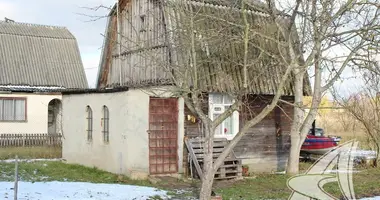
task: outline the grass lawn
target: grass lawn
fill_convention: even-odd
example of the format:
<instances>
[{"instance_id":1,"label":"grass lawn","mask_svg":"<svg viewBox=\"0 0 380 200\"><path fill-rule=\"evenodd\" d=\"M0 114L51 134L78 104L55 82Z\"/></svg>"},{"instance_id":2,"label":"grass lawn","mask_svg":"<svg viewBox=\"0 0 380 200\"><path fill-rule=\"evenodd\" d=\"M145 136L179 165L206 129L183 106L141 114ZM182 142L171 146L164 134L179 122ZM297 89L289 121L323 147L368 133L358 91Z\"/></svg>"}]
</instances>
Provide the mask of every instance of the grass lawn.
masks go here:
<instances>
[{"instance_id":1,"label":"grass lawn","mask_svg":"<svg viewBox=\"0 0 380 200\"><path fill-rule=\"evenodd\" d=\"M66 164L62 162L58 161L38 161L34 162L19 162L19 174L20 180L27 181L37 182L38 181L62 181L81 182L104 183L115 183L122 182L127 184L136 185L149 185L149 181L136 181L130 180L125 177L120 177L117 175L95 168L84 167L84 166L73 164ZM0 165L1 172L0 181L14 181L14 171L15 163L6 163L2 162Z\"/></svg>"},{"instance_id":2,"label":"grass lawn","mask_svg":"<svg viewBox=\"0 0 380 200\"><path fill-rule=\"evenodd\" d=\"M179 199L185 199L190 196L195 196L199 189L199 181L192 181L178 180L174 178L160 177L158 182L154 184L147 180L138 181L136 180L131 180L126 177L117 175L100 170L96 168L91 168L78 165L67 164L57 161L48 161L40 162L20 162L19 169L20 179L24 181L74 181L100 183L114 183L135 185L146 186L150 186L170 191L169 194L173 195L180 190L185 191L174 195ZM280 174L257 174L246 179L237 181L219 181L215 183L215 192L223 196L223 200L238 199L287 199L291 192L286 185L289 176ZM354 185L356 197L366 197L380 195L380 169L370 168L372 169L357 169L363 171L354 175ZM7 163L1 162L0 165L1 172L0 181L14 181L14 163ZM330 183L325 186L325 190L339 197L340 193L337 183ZM304 170L311 165L303 163L300 168Z\"/></svg>"},{"instance_id":3,"label":"grass lawn","mask_svg":"<svg viewBox=\"0 0 380 200\"><path fill-rule=\"evenodd\" d=\"M249 178L240 181L230 182L224 182L216 183L217 193L222 195L224 199L246 199L244 200L253 199L287 199L291 193L286 184L287 180L291 176L280 174L257 174ZM359 198L375 196L380 196L380 178L380 168L375 168L361 169L356 169L362 172L353 174L353 181L355 193L358 199ZM324 189L328 192L339 198L341 196L338 184L336 181L325 185ZM303 172L311 165L308 163L301 163L300 167Z\"/></svg>"},{"instance_id":4,"label":"grass lawn","mask_svg":"<svg viewBox=\"0 0 380 200\"><path fill-rule=\"evenodd\" d=\"M7 147L5 148L0 148L0 160L5 159L14 159L17 154L20 159L41 158L61 158L62 156L62 148L60 147Z\"/></svg>"}]
</instances>

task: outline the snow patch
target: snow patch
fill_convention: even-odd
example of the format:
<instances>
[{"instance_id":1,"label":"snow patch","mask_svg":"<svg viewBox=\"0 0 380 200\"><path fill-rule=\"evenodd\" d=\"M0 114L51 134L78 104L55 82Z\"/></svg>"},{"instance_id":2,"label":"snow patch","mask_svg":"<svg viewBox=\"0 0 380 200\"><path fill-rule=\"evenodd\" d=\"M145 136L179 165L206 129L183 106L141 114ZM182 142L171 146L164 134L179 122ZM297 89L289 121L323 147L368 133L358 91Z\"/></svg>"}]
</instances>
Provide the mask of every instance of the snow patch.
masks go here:
<instances>
[{"instance_id":1,"label":"snow patch","mask_svg":"<svg viewBox=\"0 0 380 200\"><path fill-rule=\"evenodd\" d=\"M334 169L336 170L326 170L325 173L358 173L361 171L355 170L338 170Z\"/></svg>"},{"instance_id":2,"label":"snow patch","mask_svg":"<svg viewBox=\"0 0 380 200\"><path fill-rule=\"evenodd\" d=\"M374 196L376 197L371 197L359 199L360 200L380 200L380 196Z\"/></svg>"},{"instance_id":3,"label":"snow patch","mask_svg":"<svg viewBox=\"0 0 380 200\"><path fill-rule=\"evenodd\" d=\"M27 163L33 162L37 162L52 161L61 161L64 159L60 158L56 158L54 159L18 159L18 162L29 162ZM1 162L6 163L13 163L17 160L13 159L9 159L5 160L0 160L0 164Z\"/></svg>"},{"instance_id":4,"label":"snow patch","mask_svg":"<svg viewBox=\"0 0 380 200\"><path fill-rule=\"evenodd\" d=\"M369 150L365 150L357 149L359 150L351 151L350 154L351 156L356 157L368 159L372 159L376 158L377 153L375 152L377 151ZM347 153L349 152L345 152L343 154Z\"/></svg>"},{"instance_id":5,"label":"snow patch","mask_svg":"<svg viewBox=\"0 0 380 200\"><path fill-rule=\"evenodd\" d=\"M18 200L49 200L53 199L56 200L78 199L83 200L145 200L152 196L159 196L163 199L167 199L166 191L160 190L155 188L138 186L115 184L100 184L81 182L60 182L56 181L50 182L37 182L33 183L20 181L18 185ZM0 182L0 199L13 199L13 190L14 182Z\"/></svg>"}]
</instances>

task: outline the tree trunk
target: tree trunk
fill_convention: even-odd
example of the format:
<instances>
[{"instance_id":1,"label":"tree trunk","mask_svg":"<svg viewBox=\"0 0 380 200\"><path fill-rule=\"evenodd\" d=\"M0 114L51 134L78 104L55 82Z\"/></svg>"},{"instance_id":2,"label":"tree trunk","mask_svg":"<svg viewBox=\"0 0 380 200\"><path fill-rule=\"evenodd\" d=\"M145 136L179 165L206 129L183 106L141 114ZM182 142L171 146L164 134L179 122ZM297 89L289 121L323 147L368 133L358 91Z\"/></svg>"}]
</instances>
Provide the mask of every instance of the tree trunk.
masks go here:
<instances>
[{"instance_id":1,"label":"tree trunk","mask_svg":"<svg viewBox=\"0 0 380 200\"><path fill-rule=\"evenodd\" d=\"M299 131L292 133L291 134L291 147L289 156L288 161L286 173L289 174L293 175L298 173L299 171L299 164L300 150L299 146L300 140L300 136L298 132Z\"/></svg>"},{"instance_id":2,"label":"tree trunk","mask_svg":"<svg viewBox=\"0 0 380 200\"><path fill-rule=\"evenodd\" d=\"M205 126L205 139L204 148L203 169L203 176L201 180L202 181L200 195L200 200L209 200L211 195L212 187L214 178L213 163L213 137L212 133L214 132L212 128L210 128L210 124Z\"/></svg>"},{"instance_id":3,"label":"tree trunk","mask_svg":"<svg viewBox=\"0 0 380 200\"><path fill-rule=\"evenodd\" d=\"M376 151L376 156L374 164L374 167L378 167L378 165L380 161L380 148L379 143L375 140L376 149L375 153Z\"/></svg>"},{"instance_id":4,"label":"tree trunk","mask_svg":"<svg viewBox=\"0 0 380 200\"><path fill-rule=\"evenodd\" d=\"M289 157L286 172L290 174L297 174L299 170L299 160L300 150L301 146L300 145L301 139L300 130L304 120L304 114L302 109L301 108L303 104L303 78L304 76L302 71L296 69L294 70L295 74L295 98L294 103L295 105L293 113L293 121L292 123L290 135L291 139L291 145Z\"/></svg>"},{"instance_id":5,"label":"tree trunk","mask_svg":"<svg viewBox=\"0 0 380 200\"><path fill-rule=\"evenodd\" d=\"M211 196L213 182L214 178L214 174L212 169L212 165L211 164L210 168L206 169L206 166L204 169L208 171L204 171L202 179L200 195L200 200L210 200Z\"/></svg>"}]
</instances>

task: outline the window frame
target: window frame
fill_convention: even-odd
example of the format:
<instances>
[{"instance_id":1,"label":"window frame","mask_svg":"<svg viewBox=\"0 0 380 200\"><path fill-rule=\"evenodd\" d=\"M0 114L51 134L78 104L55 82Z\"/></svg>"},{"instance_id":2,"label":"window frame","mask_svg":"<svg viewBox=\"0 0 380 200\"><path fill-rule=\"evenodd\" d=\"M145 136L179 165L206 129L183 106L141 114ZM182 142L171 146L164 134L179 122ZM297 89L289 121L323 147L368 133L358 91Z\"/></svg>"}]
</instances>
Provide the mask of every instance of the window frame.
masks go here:
<instances>
[{"instance_id":1,"label":"window frame","mask_svg":"<svg viewBox=\"0 0 380 200\"><path fill-rule=\"evenodd\" d=\"M88 142L92 142L93 140L93 113L92 109L88 104L86 107L86 123L87 127L86 125L87 140Z\"/></svg>"},{"instance_id":2,"label":"window frame","mask_svg":"<svg viewBox=\"0 0 380 200\"><path fill-rule=\"evenodd\" d=\"M109 142L109 110L107 106L103 105L102 110L102 116L101 120L102 124L101 122L102 128L102 134L103 142L106 144L110 143Z\"/></svg>"},{"instance_id":3,"label":"window frame","mask_svg":"<svg viewBox=\"0 0 380 200\"><path fill-rule=\"evenodd\" d=\"M222 93L209 93L209 116L212 121L214 120L214 114L221 114L225 112L225 107L227 106L231 106L234 104L235 100L231 98L229 99L232 99L230 103L225 103L224 101L228 94ZM227 121L223 121L220 125L219 123L218 127L221 126L221 134L217 134L216 131L218 130L215 130L214 137L217 138L225 138L228 140L232 140L236 135L239 131L240 127L239 126L239 113L238 111L234 111L232 115L229 117L232 117L232 134L225 134L223 130L224 130L225 122ZM222 95L222 103L214 103L215 95ZM215 111L216 106L217 107L221 107L221 111Z\"/></svg>"},{"instance_id":4,"label":"window frame","mask_svg":"<svg viewBox=\"0 0 380 200\"><path fill-rule=\"evenodd\" d=\"M27 120L27 98L25 97L0 97L0 100L14 100L12 101L19 100L23 100L24 102L24 115L25 115L23 120L15 120L17 119L9 120L3 120L3 113L0 113L0 122L10 122L19 123L23 123L27 122L28 118ZM13 111L15 114L15 109L16 109L14 105ZM4 103L3 106L2 110L4 110Z\"/></svg>"}]
</instances>

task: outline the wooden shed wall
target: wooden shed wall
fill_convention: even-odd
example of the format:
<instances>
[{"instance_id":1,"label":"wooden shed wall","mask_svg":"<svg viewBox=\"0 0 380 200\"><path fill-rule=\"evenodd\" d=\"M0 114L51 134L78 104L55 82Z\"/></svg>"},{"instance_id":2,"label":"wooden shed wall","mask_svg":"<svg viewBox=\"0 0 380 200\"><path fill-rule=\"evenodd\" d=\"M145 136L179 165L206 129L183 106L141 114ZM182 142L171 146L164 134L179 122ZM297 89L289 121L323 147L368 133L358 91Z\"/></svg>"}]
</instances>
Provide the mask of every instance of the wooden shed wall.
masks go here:
<instances>
[{"instance_id":1,"label":"wooden shed wall","mask_svg":"<svg viewBox=\"0 0 380 200\"><path fill-rule=\"evenodd\" d=\"M252 126L239 142L234 149L235 153L238 158L244 159L243 163L250 165L250 171L254 171L283 170L287 161L290 148L290 131L293 113L292 105L281 103L261 121L253 127ZM240 126L242 127L245 123L245 122L254 117L251 113L258 113L270 102L272 98L265 99L263 98L257 97L249 100L250 102L248 105L240 115ZM283 99L291 103L294 101L292 97L288 97Z\"/></svg>"},{"instance_id":2,"label":"wooden shed wall","mask_svg":"<svg viewBox=\"0 0 380 200\"><path fill-rule=\"evenodd\" d=\"M260 171L262 172L274 170L282 170L285 166L290 148L290 132L293 113L292 115L293 110L291 105L284 103L279 103L279 106L277 107L260 122L250 129L243 137L234 149L235 153L237 157L243 159L243 163L250 164L250 171ZM266 106L270 103L273 97L269 96L264 97L256 95L252 95L248 99L239 115L239 124L241 129L244 125L244 123L256 115ZM201 127L200 123L193 123L187 120L187 116L192 114L190 110L185 106L185 136L190 138L193 137L201 136ZM294 102L294 97L283 97L282 99L290 103ZM187 151L184 151L184 164L187 165ZM203 108L207 112L207 101L206 99Z\"/></svg>"}]
</instances>

